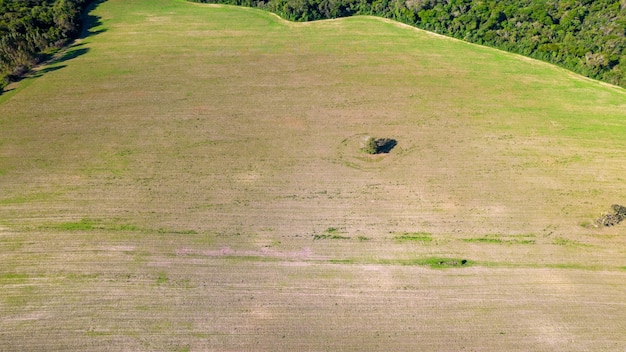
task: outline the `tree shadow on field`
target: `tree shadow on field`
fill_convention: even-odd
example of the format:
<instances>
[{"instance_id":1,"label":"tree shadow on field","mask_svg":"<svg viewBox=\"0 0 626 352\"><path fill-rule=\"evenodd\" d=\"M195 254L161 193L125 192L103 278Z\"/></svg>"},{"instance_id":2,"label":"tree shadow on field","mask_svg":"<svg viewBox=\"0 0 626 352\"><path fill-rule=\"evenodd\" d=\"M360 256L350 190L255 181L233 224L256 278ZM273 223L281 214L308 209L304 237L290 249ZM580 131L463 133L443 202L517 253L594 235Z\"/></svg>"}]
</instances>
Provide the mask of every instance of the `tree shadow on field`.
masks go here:
<instances>
[{"instance_id":1,"label":"tree shadow on field","mask_svg":"<svg viewBox=\"0 0 626 352\"><path fill-rule=\"evenodd\" d=\"M65 53L53 61L53 64L57 64L65 62L74 59L87 53L91 49L87 48L81 48L75 49L78 47L83 46L83 44L75 44L77 45L72 45Z\"/></svg>"},{"instance_id":2,"label":"tree shadow on field","mask_svg":"<svg viewBox=\"0 0 626 352\"><path fill-rule=\"evenodd\" d=\"M101 25L102 25L101 17L93 15L93 11L101 4L107 0L95 0L90 3L86 8L83 14L82 29L79 38L82 39L105 32L107 30L102 28L97 30L92 29Z\"/></svg>"},{"instance_id":3,"label":"tree shadow on field","mask_svg":"<svg viewBox=\"0 0 626 352\"><path fill-rule=\"evenodd\" d=\"M107 0L94 0L83 10L82 19L81 32L77 39L81 40L107 31L105 29L92 30L95 28L102 25L101 17L93 14L93 11L101 4ZM89 48L84 47L85 43L81 42L77 43L75 43L67 47L66 48L62 55L54 57L48 60L47 64L54 65L74 59L89 52ZM65 65L61 66L65 68Z\"/></svg>"},{"instance_id":4,"label":"tree shadow on field","mask_svg":"<svg viewBox=\"0 0 626 352\"><path fill-rule=\"evenodd\" d=\"M377 149L377 153L379 154L383 153L384 154L390 153L391 150L397 145L397 141L394 139L384 139L380 144Z\"/></svg>"},{"instance_id":5,"label":"tree shadow on field","mask_svg":"<svg viewBox=\"0 0 626 352\"><path fill-rule=\"evenodd\" d=\"M90 48L84 47L85 43L75 43L61 49L60 54L52 55L40 55L38 67L45 67L40 69L35 68L30 70L26 69L22 74L11 76L9 78L9 83L16 83L25 78L38 78L49 72L57 71L68 66L60 64L72 60L89 52ZM92 30L102 24L101 17L93 15L93 11L106 0L94 0L83 10L82 19L81 31L77 39L81 40L86 38L92 36L105 32L106 29ZM0 90L0 96L7 92L14 91L16 88L6 88Z\"/></svg>"},{"instance_id":6,"label":"tree shadow on field","mask_svg":"<svg viewBox=\"0 0 626 352\"><path fill-rule=\"evenodd\" d=\"M49 72L53 72L61 69L67 66L65 65L61 65L57 66L47 67L40 70L35 71L31 76L32 77L39 77Z\"/></svg>"}]
</instances>

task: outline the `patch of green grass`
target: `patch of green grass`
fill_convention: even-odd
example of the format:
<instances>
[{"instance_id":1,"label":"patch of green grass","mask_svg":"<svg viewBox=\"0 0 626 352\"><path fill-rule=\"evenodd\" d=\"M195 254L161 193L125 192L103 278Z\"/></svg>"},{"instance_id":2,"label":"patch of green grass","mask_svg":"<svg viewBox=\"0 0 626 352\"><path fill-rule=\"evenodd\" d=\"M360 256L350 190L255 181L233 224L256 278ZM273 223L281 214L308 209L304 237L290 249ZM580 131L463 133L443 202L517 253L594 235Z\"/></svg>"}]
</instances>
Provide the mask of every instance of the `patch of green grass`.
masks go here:
<instances>
[{"instance_id":1,"label":"patch of green grass","mask_svg":"<svg viewBox=\"0 0 626 352\"><path fill-rule=\"evenodd\" d=\"M420 242L430 242L433 240L430 233L422 232L404 232L404 233L396 235L394 238L396 241L403 242L413 241Z\"/></svg>"},{"instance_id":2,"label":"patch of green grass","mask_svg":"<svg viewBox=\"0 0 626 352\"><path fill-rule=\"evenodd\" d=\"M71 273L66 276L67 279L71 281L82 282L88 281L96 279L102 275L98 274L89 273L91 274L89 274Z\"/></svg>"},{"instance_id":3,"label":"patch of green grass","mask_svg":"<svg viewBox=\"0 0 626 352\"><path fill-rule=\"evenodd\" d=\"M15 252L19 250L24 247L24 242L21 241L16 239L12 239L4 238L0 237L0 248L9 252Z\"/></svg>"},{"instance_id":4,"label":"patch of green grass","mask_svg":"<svg viewBox=\"0 0 626 352\"><path fill-rule=\"evenodd\" d=\"M30 303L35 299L36 299L34 294L36 290L35 286L29 285L25 285L21 284L17 289L17 291L4 297L0 296L0 298L4 298L5 304L12 307L22 307L26 306Z\"/></svg>"},{"instance_id":5,"label":"patch of green grass","mask_svg":"<svg viewBox=\"0 0 626 352\"><path fill-rule=\"evenodd\" d=\"M138 227L134 225L128 224L120 224L118 225L114 225L106 227L107 230L124 231L128 231L130 232L134 231L138 231L142 230Z\"/></svg>"},{"instance_id":6,"label":"patch of green grass","mask_svg":"<svg viewBox=\"0 0 626 352\"><path fill-rule=\"evenodd\" d=\"M392 265L417 266L428 266L434 269L442 269L459 267L468 267L476 264L476 262L465 259L457 258L435 257L429 257L427 258L403 259L380 259L375 262L379 264Z\"/></svg>"},{"instance_id":7,"label":"patch of green grass","mask_svg":"<svg viewBox=\"0 0 626 352\"><path fill-rule=\"evenodd\" d=\"M52 197L58 196L61 192L38 192L27 195L24 195L2 199L0 199L0 205L7 205L22 204L39 201L50 200L54 198Z\"/></svg>"},{"instance_id":8,"label":"patch of green grass","mask_svg":"<svg viewBox=\"0 0 626 352\"><path fill-rule=\"evenodd\" d=\"M196 287L191 281L190 279L183 279L178 282L177 281L177 286L184 289L191 289Z\"/></svg>"},{"instance_id":9,"label":"patch of green grass","mask_svg":"<svg viewBox=\"0 0 626 352\"><path fill-rule=\"evenodd\" d=\"M174 234L193 235L197 234L199 233L195 230L178 230L161 228L156 231L159 234Z\"/></svg>"},{"instance_id":10,"label":"patch of green grass","mask_svg":"<svg viewBox=\"0 0 626 352\"><path fill-rule=\"evenodd\" d=\"M109 331L103 331L89 330L85 332L88 337L95 337L110 336L115 334Z\"/></svg>"},{"instance_id":11,"label":"patch of green grass","mask_svg":"<svg viewBox=\"0 0 626 352\"><path fill-rule=\"evenodd\" d=\"M144 231L136 226L131 224L127 224L109 223L99 220L87 218L84 218L78 221L73 221L56 224L53 224L42 227L48 229L52 229L66 231L91 231L95 230L118 231L126 231L130 232L137 231Z\"/></svg>"},{"instance_id":12,"label":"patch of green grass","mask_svg":"<svg viewBox=\"0 0 626 352\"><path fill-rule=\"evenodd\" d=\"M351 237L347 236L340 235L336 234L314 234L313 237L314 240L333 239L331 240L344 240L351 239Z\"/></svg>"},{"instance_id":13,"label":"patch of green grass","mask_svg":"<svg viewBox=\"0 0 626 352\"><path fill-rule=\"evenodd\" d=\"M11 307L23 307L27 305L29 301L27 297L23 295L14 296L12 295L5 298L5 304Z\"/></svg>"},{"instance_id":14,"label":"patch of green grass","mask_svg":"<svg viewBox=\"0 0 626 352\"><path fill-rule=\"evenodd\" d=\"M476 262L470 260L457 258L435 257L429 257L427 258L403 259L396 259L388 258L384 259L366 258L355 258L331 259L327 262L334 264L362 264L385 265L418 266L428 266L434 269L442 269L458 267L468 267L476 264Z\"/></svg>"},{"instance_id":15,"label":"patch of green grass","mask_svg":"<svg viewBox=\"0 0 626 352\"><path fill-rule=\"evenodd\" d=\"M596 270L600 269L600 268L596 266L588 265L577 263L554 263L552 264L546 264L545 267L549 268L562 269L566 269L585 270Z\"/></svg>"},{"instance_id":16,"label":"patch of green grass","mask_svg":"<svg viewBox=\"0 0 626 352\"><path fill-rule=\"evenodd\" d=\"M157 277L156 282L157 285L161 285L167 283L169 279L168 278L166 272L162 271L160 272L159 272Z\"/></svg>"},{"instance_id":17,"label":"patch of green grass","mask_svg":"<svg viewBox=\"0 0 626 352\"><path fill-rule=\"evenodd\" d=\"M67 222L56 225L55 228L60 230L69 231L86 231L93 230L97 227L97 222L91 219L84 218L77 222Z\"/></svg>"},{"instance_id":18,"label":"patch of green grass","mask_svg":"<svg viewBox=\"0 0 626 352\"><path fill-rule=\"evenodd\" d=\"M487 243L492 243L499 244L503 243L503 240L498 238L486 237L482 237L478 238L473 238L463 239L463 241L468 242Z\"/></svg>"},{"instance_id":19,"label":"patch of green grass","mask_svg":"<svg viewBox=\"0 0 626 352\"><path fill-rule=\"evenodd\" d=\"M435 257L429 257L431 258L417 259L411 260L401 261L401 264L406 265L414 265L429 266L434 269L441 269L459 267L466 267L470 266L475 263L466 259L455 258Z\"/></svg>"},{"instance_id":20,"label":"patch of green grass","mask_svg":"<svg viewBox=\"0 0 626 352\"><path fill-rule=\"evenodd\" d=\"M579 222L579 226L586 229L591 229L597 226L592 222L588 220L584 220L584 221Z\"/></svg>"},{"instance_id":21,"label":"patch of green grass","mask_svg":"<svg viewBox=\"0 0 626 352\"><path fill-rule=\"evenodd\" d=\"M533 235L505 235L495 234L493 235L486 235L482 237L469 238L461 239L465 242L474 243L503 244L521 244L526 245L535 244L536 241L527 237L536 237Z\"/></svg>"},{"instance_id":22,"label":"patch of green grass","mask_svg":"<svg viewBox=\"0 0 626 352\"><path fill-rule=\"evenodd\" d=\"M313 237L314 240L321 240L325 239L342 240L351 239L351 237L347 236L341 235L342 231L340 228L332 227L328 227L323 233L319 234L314 234Z\"/></svg>"},{"instance_id":23,"label":"patch of green grass","mask_svg":"<svg viewBox=\"0 0 626 352\"><path fill-rule=\"evenodd\" d=\"M560 237L555 237L552 242L554 245L563 246L581 246L585 247L590 245L584 244L576 241Z\"/></svg>"},{"instance_id":24,"label":"patch of green grass","mask_svg":"<svg viewBox=\"0 0 626 352\"><path fill-rule=\"evenodd\" d=\"M552 242L555 245L569 245L573 244L573 241L567 239L561 238L554 238Z\"/></svg>"},{"instance_id":25,"label":"patch of green grass","mask_svg":"<svg viewBox=\"0 0 626 352\"><path fill-rule=\"evenodd\" d=\"M28 274L20 273L2 273L4 274L0 274L0 283L13 283L11 284L24 283L30 277Z\"/></svg>"}]
</instances>

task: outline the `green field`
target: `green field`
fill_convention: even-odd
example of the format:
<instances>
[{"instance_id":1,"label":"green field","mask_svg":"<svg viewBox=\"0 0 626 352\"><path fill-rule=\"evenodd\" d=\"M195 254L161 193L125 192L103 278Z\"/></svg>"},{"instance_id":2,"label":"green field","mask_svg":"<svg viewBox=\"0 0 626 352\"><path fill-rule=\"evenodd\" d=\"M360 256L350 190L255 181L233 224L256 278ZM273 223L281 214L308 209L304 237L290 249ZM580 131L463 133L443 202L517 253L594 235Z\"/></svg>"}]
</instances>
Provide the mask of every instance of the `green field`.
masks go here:
<instances>
[{"instance_id":1,"label":"green field","mask_svg":"<svg viewBox=\"0 0 626 352\"><path fill-rule=\"evenodd\" d=\"M108 0L92 9L90 32L35 76L12 85L0 100L0 351L36 350L283 351L619 351L626 347L626 224L601 229L593 224L613 203L626 204L626 91L536 61L420 31L386 20L366 16L307 23L289 23L260 10L189 3L182 0ZM371 156L360 150L368 136L395 138L399 144L388 154Z\"/></svg>"}]
</instances>

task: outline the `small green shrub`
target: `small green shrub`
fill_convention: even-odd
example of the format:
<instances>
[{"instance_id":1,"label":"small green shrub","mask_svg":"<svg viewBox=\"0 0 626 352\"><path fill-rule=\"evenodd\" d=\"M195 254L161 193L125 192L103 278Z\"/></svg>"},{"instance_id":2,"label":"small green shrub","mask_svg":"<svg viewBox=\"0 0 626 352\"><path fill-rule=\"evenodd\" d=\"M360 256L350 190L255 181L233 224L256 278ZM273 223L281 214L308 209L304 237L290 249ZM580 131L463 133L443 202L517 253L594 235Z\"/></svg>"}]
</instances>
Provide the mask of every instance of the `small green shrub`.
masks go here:
<instances>
[{"instance_id":1,"label":"small green shrub","mask_svg":"<svg viewBox=\"0 0 626 352\"><path fill-rule=\"evenodd\" d=\"M363 151L369 154L377 154L377 148L376 139L373 137L369 137L365 143L365 146L363 147Z\"/></svg>"},{"instance_id":2,"label":"small green shrub","mask_svg":"<svg viewBox=\"0 0 626 352\"><path fill-rule=\"evenodd\" d=\"M603 226L607 227L614 226L626 219L626 207L616 204L611 205L612 212L605 214L600 218L596 220L597 226Z\"/></svg>"},{"instance_id":3,"label":"small green shrub","mask_svg":"<svg viewBox=\"0 0 626 352\"><path fill-rule=\"evenodd\" d=\"M387 138L380 138L368 137L363 148L362 147L363 151L369 154L375 154L388 153L397 145L397 141L395 139Z\"/></svg>"}]
</instances>

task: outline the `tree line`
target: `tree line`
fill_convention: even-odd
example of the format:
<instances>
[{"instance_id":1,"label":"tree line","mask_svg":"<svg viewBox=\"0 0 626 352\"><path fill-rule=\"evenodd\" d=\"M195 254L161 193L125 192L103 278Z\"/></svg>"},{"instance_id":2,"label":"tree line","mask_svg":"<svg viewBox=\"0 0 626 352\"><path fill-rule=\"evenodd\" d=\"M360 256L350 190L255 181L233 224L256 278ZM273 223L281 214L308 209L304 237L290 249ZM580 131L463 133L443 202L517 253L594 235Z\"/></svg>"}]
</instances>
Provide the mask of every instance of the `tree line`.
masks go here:
<instances>
[{"instance_id":1,"label":"tree line","mask_svg":"<svg viewBox=\"0 0 626 352\"><path fill-rule=\"evenodd\" d=\"M81 13L90 0L0 0L0 90L6 86L11 80L17 79L26 73L34 66L49 55L55 50L65 45L72 39L79 35L81 24Z\"/></svg>"},{"instance_id":2,"label":"tree line","mask_svg":"<svg viewBox=\"0 0 626 352\"><path fill-rule=\"evenodd\" d=\"M552 63L589 77L626 87L626 0L406 0L190 0L196 2L219 3L262 8L293 21L308 21L359 15L374 15L392 19L424 29L478 44L490 46Z\"/></svg>"}]
</instances>

